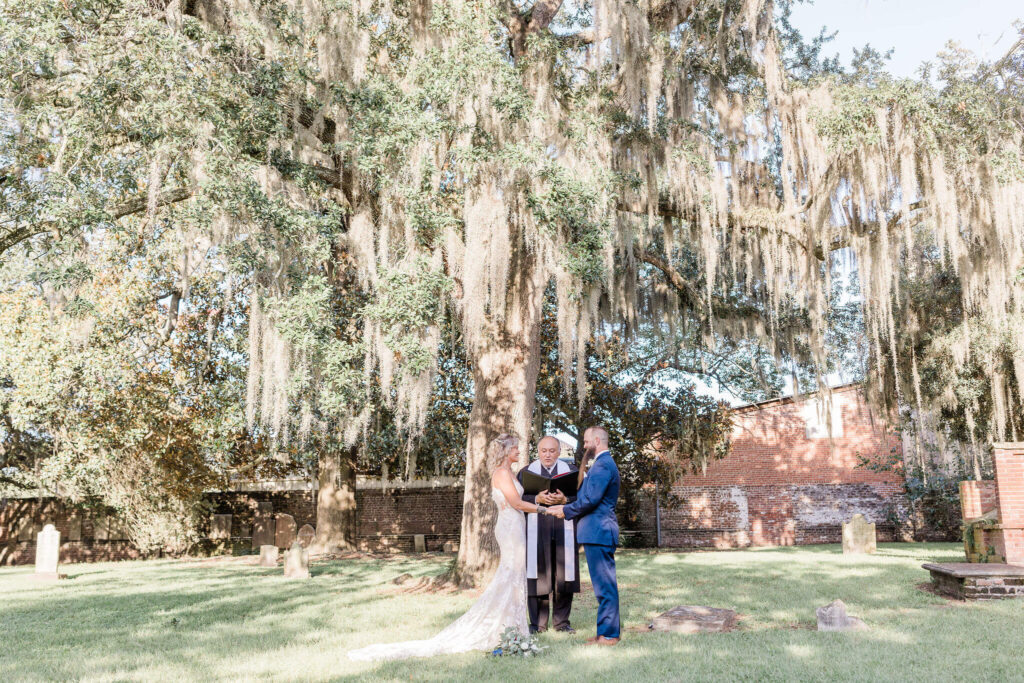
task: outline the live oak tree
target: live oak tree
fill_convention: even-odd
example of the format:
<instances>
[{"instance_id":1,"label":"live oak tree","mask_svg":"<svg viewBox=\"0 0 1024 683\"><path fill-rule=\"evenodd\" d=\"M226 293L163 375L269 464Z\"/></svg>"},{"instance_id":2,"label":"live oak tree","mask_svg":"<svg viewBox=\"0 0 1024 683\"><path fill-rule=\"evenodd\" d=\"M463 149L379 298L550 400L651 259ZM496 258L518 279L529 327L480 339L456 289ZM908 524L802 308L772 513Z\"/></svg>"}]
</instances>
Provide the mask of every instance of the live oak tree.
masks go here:
<instances>
[{"instance_id":1,"label":"live oak tree","mask_svg":"<svg viewBox=\"0 0 1024 683\"><path fill-rule=\"evenodd\" d=\"M875 385L897 398L901 365L886 349L896 340L901 260L915 245L915 227L926 228L960 284L962 307L992 321L1018 311L1024 176L1018 53L936 83L888 78L872 68L841 74L813 67L787 25L788 2L757 0L598 0L592 3L443 0L257 1L28 0L6 3L0 34L2 209L0 253L20 244L36 253L81 249L122 222L171 225L184 236L176 281L184 287L194 264L214 253L251 284L248 419L283 444L327 432L340 444L354 443L374 412L374 386L402 429L415 436L428 413L443 316L457 315L473 376L474 398L466 444L466 488L457 581L473 584L493 565L485 444L503 430L527 436L533 417L544 293L553 282L557 300L558 349L565 387L586 399L585 349L593 329L617 325L627 338L643 320L698 316L709 334L758 338L772 354L801 338L814 373L823 378L831 285L842 249L857 263ZM349 281L367 300L348 323L337 315ZM697 255L701 278L689 279L672 265L680 249ZM715 306L723 299L758 301L757 315ZM660 268L667 285L640 287L646 266ZM791 310L801 311L802 330L782 324Z\"/></svg>"}]
</instances>

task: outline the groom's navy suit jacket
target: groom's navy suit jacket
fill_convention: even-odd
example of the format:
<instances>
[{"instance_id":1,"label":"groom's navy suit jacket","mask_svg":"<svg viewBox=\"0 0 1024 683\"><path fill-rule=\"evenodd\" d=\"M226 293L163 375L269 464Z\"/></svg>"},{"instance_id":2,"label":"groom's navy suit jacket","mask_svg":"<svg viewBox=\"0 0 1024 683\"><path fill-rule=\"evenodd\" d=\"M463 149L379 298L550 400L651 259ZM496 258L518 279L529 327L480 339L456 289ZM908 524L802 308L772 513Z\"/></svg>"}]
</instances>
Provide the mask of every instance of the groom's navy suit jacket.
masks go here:
<instances>
[{"instance_id":1,"label":"groom's navy suit jacket","mask_svg":"<svg viewBox=\"0 0 1024 683\"><path fill-rule=\"evenodd\" d=\"M605 451L596 457L586 476L575 501L564 506L563 512L566 519L578 519L576 528L577 540L582 545L592 545L617 546L619 542L619 527L615 513L615 509L620 487L620 477L618 469L609 452Z\"/></svg>"}]
</instances>

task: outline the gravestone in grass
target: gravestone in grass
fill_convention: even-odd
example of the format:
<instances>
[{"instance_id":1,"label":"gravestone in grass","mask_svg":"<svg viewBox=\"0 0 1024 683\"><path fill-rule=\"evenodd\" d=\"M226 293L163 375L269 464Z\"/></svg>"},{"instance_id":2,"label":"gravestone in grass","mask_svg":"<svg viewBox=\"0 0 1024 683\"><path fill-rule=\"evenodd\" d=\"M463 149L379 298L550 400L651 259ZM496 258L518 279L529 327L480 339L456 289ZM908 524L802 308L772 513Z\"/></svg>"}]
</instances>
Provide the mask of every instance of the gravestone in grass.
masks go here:
<instances>
[{"instance_id":1,"label":"gravestone in grass","mask_svg":"<svg viewBox=\"0 0 1024 683\"><path fill-rule=\"evenodd\" d=\"M834 631L867 630L866 624L860 619L847 614L846 607L842 600L837 599L828 605L816 609L817 622L819 631Z\"/></svg>"},{"instance_id":2,"label":"gravestone in grass","mask_svg":"<svg viewBox=\"0 0 1024 683\"><path fill-rule=\"evenodd\" d=\"M60 533L52 524L48 524L37 534L37 539L35 563L35 577L41 579L56 580L58 576L59 550L60 544Z\"/></svg>"},{"instance_id":3,"label":"gravestone in grass","mask_svg":"<svg viewBox=\"0 0 1024 683\"><path fill-rule=\"evenodd\" d=\"M308 550L302 546L300 542L296 540L287 552L285 557L284 574L285 578L310 578L309 565L309 559Z\"/></svg>"},{"instance_id":4,"label":"gravestone in grass","mask_svg":"<svg viewBox=\"0 0 1024 683\"><path fill-rule=\"evenodd\" d=\"M315 538L315 530L313 526L306 524L298 531L297 540L302 547L308 549L312 544Z\"/></svg>"},{"instance_id":5,"label":"gravestone in grass","mask_svg":"<svg viewBox=\"0 0 1024 683\"><path fill-rule=\"evenodd\" d=\"M73 513L68 520L68 533L66 541L81 541L82 529L82 519L81 515L77 513Z\"/></svg>"},{"instance_id":6,"label":"gravestone in grass","mask_svg":"<svg viewBox=\"0 0 1024 683\"><path fill-rule=\"evenodd\" d=\"M289 514L279 513L276 520L275 543L279 548L290 548L296 539L296 523L293 517Z\"/></svg>"},{"instance_id":7,"label":"gravestone in grass","mask_svg":"<svg viewBox=\"0 0 1024 683\"><path fill-rule=\"evenodd\" d=\"M414 534L414 551L418 553L426 552L425 534Z\"/></svg>"},{"instance_id":8,"label":"gravestone in grass","mask_svg":"<svg viewBox=\"0 0 1024 683\"><path fill-rule=\"evenodd\" d=\"M850 521L843 524L842 537L843 554L851 554L874 553L876 549L876 524L867 522L863 515L858 513L853 516Z\"/></svg>"},{"instance_id":9,"label":"gravestone in grass","mask_svg":"<svg viewBox=\"0 0 1024 683\"><path fill-rule=\"evenodd\" d=\"M723 632L733 630L738 614L733 610L700 606L677 606L655 618L650 628L655 631L687 633L710 632Z\"/></svg>"},{"instance_id":10,"label":"gravestone in grass","mask_svg":"<svg viewBox=\"0 0 1024 683\"><path fill-rule=\"evenodd\" d=\"M260 555L259 566L264 567L275 567L278 559L278 549L276 545L270 544L265 544L260 547Z\"/></svg>"},{"instance_id":11,"label":"gravestone in grass","mask_svg":"<svg viewBox=\"0 0 1024 683\"><path fill-rule=\"evenodd\" d=\"M275 521L272 515L272 503L258 503L258 513L253 521L252 540L252 546L254 549L262 547L264 545L276 545Z\"/></svg>"}]
</instances>

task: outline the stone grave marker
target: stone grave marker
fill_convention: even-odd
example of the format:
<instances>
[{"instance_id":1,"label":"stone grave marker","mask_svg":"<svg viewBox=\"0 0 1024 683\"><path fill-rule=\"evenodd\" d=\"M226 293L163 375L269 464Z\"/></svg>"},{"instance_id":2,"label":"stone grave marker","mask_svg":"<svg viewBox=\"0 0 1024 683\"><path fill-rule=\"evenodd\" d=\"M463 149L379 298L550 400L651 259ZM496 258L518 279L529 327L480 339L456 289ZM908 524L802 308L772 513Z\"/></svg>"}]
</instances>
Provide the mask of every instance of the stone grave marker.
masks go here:
<instances>
[{"instance_id":1,"label":"stone grave marker","mask_svg":"<svg viewBox=\"0 0 1024 683\"><path fill-rule=\"evenodd\" d=\"M297 541L303 548L308 549L312 544L315 538L315 528L306 523L299 531L297 537Z\"/></svg>"},{"instance_id":2,"label":"stone grave marker","mask_svg":"<svg viewBox=\"0 0 1024 683\"><path fill-rule=\"evenodd\" d=\"M257 509L258 515L273 515L273 504L270 502L257 502Z\"/></svg>"},{"instance_id":3,"label":"stone grave marker","mask_svg":"<svg viewBox=\"0 0 1024 683\"><path fill-rule=\"evenodd\" d=\"M233 516L232 514L215 514L211 516L210 531L209 538L215 540L229 540L231 536L231 532Z\"/></svg>"},{"instance_id":4,"label":"stone grave marker","mask_svg":"<svg viewBox=\"0 0 1024 683\"><path fill-rule=\"evenodd\" d=\"M308 550L301 545L300 541L296 540L291 546L286 554L284 568L284 576L287 578L310 578L309 565L309 557Z\"/></svg>"},{"instance_id":5,"label":"stone grave marker","mask_svg":"<svg viewBox=\"0 0 1024 683\"><path fill-rule=\"evenodd\" d=\"M42 531L38 533L37 538L35 564L35 578L56 580L58 576L58 571L60 540L60 532L56 530L53 524L46 524Z\"/></svg>"},{"instance_id":6,"label":"stone grave marker","mask_svg":"<svg viewBox=\"0 0 1024 683\"><path fill-rule=\"evenodd\" d=\"M266 544L261 546L260 547L260 553L259 566L264 567L276 567L279 552L277 546L272 544Z\"/></svg>"},{"instance_id":7,"label":"stone grave marker","mask_svg":"<svg viewBox=\"0 0 1024 683\"><path fill-rule=\"evenodd\" d=\"M82 527L82 516L75 512L68 520L68 528L67 541L81 541Z\"/></svg>"},{"instance_id":8,"label":"stone grave marker","mask_svg":"<svg viewBox=\"0 0 1024 683\"><path fill-rule=\"evenodd\" d=\"M655 618L651 626L651 630L669 632L687 633L710 632L724 632L732 630L735 626L737 614L734 610L701 606L677 606Z\"/></svg>"},{"instance_id":9,"label":"stone grave marker","mask_svg":"<svg viewBox=\"0 0 1024 683\"><path fill-rule=\"evenodd\" d=\"M261 514L256 517L253 522L252 539L252 546L254 550L265 545L274 545L276 540L275 537L275 521L271 515L265 515Z\"/></svg>"},{"instance_id":10,"label":"stone grave marker","mask_svg":"<svg viewBox=\"0 0 1024 683\"><path fill-rule=\"evenodd\" d=\"M458 545L455 541L449 540L444 543L443 548L443 552L448 553L454 553L458 552Z\"/></svg>"},{"instance_id":11,"label":"stone grave marker","mask_svg":"<svg viewBox=\"0 0 1024 683\"><path fill-rule=\"evenodd\" d=\"M876 549L876 524L867 522L863 515L858 513L853 516L850 521L843 524L842 533L842 545L844 554L874 553Z\"/></svg>"},{"instance_id":12,"label":"stone grave marker","mask_svg":"<svg viewBox=\"0 0 1024 683\"><path fill-rule=\"evenodd\" d=\"M276 517L275 544L280 548L290 548L295 540L296 534L296 523L292 515L282 513L278 513Z\"/></svg>"},{"instance_id":13,"label":"stone grave marker","mask_svg":"<svg viewBox=\"0 0 1024 683\"><path fill-rule=\"evenodd\" d=\"M817 631L835 631L866 630L867 626L861 619L847 615L846 607L842 600L837 599L828 605L816 609Z\"/></svg>"},{"instance_id":14,"label":"stone grave marker","mask_svg":"<svg viewBox=\"0 0 1024 683\"><path fill-rule=\"evenodd\" d=\"M414 550L419 553L426 552L425 534L414 534Z\"/></svg>"}]
</instances>

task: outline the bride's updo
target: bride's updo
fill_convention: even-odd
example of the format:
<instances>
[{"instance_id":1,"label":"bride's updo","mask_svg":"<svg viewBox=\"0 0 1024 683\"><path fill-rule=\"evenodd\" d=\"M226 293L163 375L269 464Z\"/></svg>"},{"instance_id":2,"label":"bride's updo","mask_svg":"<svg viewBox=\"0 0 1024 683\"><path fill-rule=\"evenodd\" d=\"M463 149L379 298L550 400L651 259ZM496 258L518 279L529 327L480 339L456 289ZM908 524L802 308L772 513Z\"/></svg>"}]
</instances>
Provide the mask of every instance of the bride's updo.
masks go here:
<instances>
[{"instance_id":1,"label":"bride's updo","mask_svg":"<svg viewBox=\"0 0 1024 683\"><path fill-rule=\"evenodd\" d=\"M493 472L501 465L505 458L507 452L510 448L517 447L519 443L518 437L506 433L502 434L491 441L487 450L487 460L488 470Z\"/></svg>"}]
</instances>

